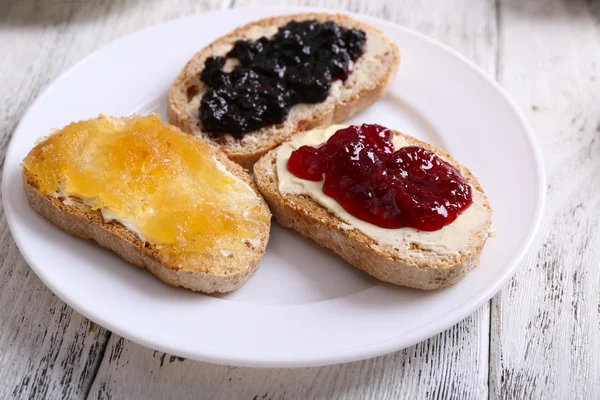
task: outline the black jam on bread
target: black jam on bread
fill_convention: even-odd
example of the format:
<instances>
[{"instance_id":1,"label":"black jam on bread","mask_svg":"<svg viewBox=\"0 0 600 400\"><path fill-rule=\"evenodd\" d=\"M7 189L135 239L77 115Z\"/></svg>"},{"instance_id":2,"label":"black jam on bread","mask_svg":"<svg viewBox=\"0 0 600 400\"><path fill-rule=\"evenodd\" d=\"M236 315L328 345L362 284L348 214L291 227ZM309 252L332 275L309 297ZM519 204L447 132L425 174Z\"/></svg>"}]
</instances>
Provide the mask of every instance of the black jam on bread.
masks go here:
<instances>
[{"instance_id":1,"label":"black jam on bread","mask_svg":"<svg viewBox=\"0 0 600 400\"><path fill-rule=\"evenodd\" d=\"M256 41L238 40L226 57L208 57L200 78L209 88L202 97L200 108L200 117L204 130L215 138L227 133L237 138L266 126L283 123L293 105L301 103L322 103L328 96L332 82L338 79L345 80L352 70L353 62L363 54L367 36L363 30L343 28L332 21L322 23L314 20L301 21L293 21L284 26L271 38L262 37ZM235 58L240 62L229 74L223 70L227 58Z\"/></svg>"}]
</instances>

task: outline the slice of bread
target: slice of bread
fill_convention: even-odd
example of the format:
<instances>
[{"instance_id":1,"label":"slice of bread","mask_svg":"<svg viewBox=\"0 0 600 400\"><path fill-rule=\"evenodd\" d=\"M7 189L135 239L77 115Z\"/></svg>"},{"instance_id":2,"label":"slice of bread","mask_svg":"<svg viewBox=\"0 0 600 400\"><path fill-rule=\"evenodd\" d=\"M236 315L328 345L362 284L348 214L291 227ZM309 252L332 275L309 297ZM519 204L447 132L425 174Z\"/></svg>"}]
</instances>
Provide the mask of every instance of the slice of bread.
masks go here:
<instances>
[{"instance_id":1,"label":"slice of bread","mask_svg":"<svg viewBox=\"0 0 600 400\"><path fill-rule=\"evenodd\" d=\"M117 221L105 222L101 210L94 210L77 197L61 199L48 195L39 190L38 179L32 172L23 168L23 179L26 196L29 204L34 211L58 227L72 235L93 240L102 246L111 250L133 265L147 269L167 284L206 293L221 292L229 292L242 286L254 273L265 251L269 236L270 224L263 230L257 233L258 240L245 244L243 254L226 257L222 254L214 254L213 261L210 265L173 265L162 257L153 245L143 241L132 231ZM211 147L214 158L224 165L229 172L250 186L256 194L261 209L270 216L268 208L250 177L243 168L230 160L218 149ZM36 146L41 146L43 142Z\"/></svg>"},{"instance_id":2,"label":"slice of bread","mask_svg":"<svg viewBox=\"0 0 600 400\"><path fill-rule=\"evenodd\" d=\"M267 18L245 25L218 39L197 53L185 66L175 80L170 90L167 110L169 121L183 130L217 144L232 160L249 169L263 154L290 138L293 134L320 126L329 125L346 120L383 97L394 79L400 59L400 54L397 46L393 40L376 28L345 15L338 14L308 13ZM215 140L202 130L199 112L201 97L208 88L200 79L200 74L204 67L205 60L212 56L223 56L231 50L238 39L255 40L263 36L269 37L275 34L279 28L291 21L300 21L313 19L323 22L331 20L344 27L361 29L366 32L367 38L365 53L355 62L353 71L345 82L338 80L333 83L329 96L324 102L316 104L300 104L293 106L284 123L266 127L246 135L241 139L234 139L231 135Z\"/></svg>"},{"instance_id":3,"label":"slice of bread","mask_svg":"<svg viewBox=\"0 0 600 400\"><path fill-rule=\"evenodd\" d=\"M354 229L308 196L280 192L276 161L278 149L274 149L268 153L254 165L254 179L260 191L267 201L276 220L285 227L293 229L324 247L329 248L349 263L380 280L402 286L426 290L448 287L460 281L466 273L479 264L481 252L489 234L491 223L491 208L487 199L483 194L483 207L490 213L490 217L481 231L475 236L470 238L468 251L455 254L438 254L430 249L421 248L413 243L407 251L401 251L382 244L357 229ZM445 152L431 145L396 131L393 134L403 136L408 144L420 146L432 151L458 169L467 182L478 192L484 192L474 175Z\"/></svg>"}]
</instances>

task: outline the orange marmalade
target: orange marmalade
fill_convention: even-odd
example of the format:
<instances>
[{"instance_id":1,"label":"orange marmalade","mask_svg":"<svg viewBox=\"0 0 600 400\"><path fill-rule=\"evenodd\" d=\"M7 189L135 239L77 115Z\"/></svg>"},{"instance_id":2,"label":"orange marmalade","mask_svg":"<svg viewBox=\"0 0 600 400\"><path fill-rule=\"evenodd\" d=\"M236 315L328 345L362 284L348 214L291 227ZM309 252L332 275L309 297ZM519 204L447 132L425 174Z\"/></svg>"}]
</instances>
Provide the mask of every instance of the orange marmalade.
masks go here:
<instances>
[{"instance_id":1,"label":"orange marmalade","mask_svg":"<svg viewBox=\"0 0 600 400\"><path fill-rule=\"evenodd\" d=\"M38 188L44 193L59 198L76 197L103 213L105 221L116 220L137 234L140 239L153 245L163 260L182 269L197 269L206 263L214 264L214 257L235 258L250 246L256 246L261 232L269 229L270 213L250 186L227 171L224 165L215 159L209 145L161 121L157 115L118 118L105 117L73 123L49 136L31 151L23 162L23 166L37 177Z\"/></svg>"}]
</instances>

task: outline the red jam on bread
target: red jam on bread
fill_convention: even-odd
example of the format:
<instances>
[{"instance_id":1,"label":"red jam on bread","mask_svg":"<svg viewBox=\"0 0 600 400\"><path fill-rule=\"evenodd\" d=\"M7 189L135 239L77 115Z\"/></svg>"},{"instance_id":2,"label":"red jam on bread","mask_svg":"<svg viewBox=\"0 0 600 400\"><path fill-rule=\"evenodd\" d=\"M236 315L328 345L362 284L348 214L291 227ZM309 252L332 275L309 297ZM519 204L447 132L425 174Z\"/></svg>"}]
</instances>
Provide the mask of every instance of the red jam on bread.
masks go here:
<instances>
[{"instance_id":1,"label":"red jam on bread","mask_svg":"<svg viewBox=\"0 0 600 400\"><path fill-rule=\"evenodd\" d=\"M393 133L387 128L372 124L364 124L360 126L351 126L339 130L319 147L303 146L293 152L287 164L288 170L299 178L312 181L324 181L323 193L333 198L349 213L355 217L383 228L396 229L406 227L427 231L436 231L453 222L472 202L472 190L457 169L429 150L416 146L407 146L396 150L392 141Z\"/></svg>"}]
</instances>

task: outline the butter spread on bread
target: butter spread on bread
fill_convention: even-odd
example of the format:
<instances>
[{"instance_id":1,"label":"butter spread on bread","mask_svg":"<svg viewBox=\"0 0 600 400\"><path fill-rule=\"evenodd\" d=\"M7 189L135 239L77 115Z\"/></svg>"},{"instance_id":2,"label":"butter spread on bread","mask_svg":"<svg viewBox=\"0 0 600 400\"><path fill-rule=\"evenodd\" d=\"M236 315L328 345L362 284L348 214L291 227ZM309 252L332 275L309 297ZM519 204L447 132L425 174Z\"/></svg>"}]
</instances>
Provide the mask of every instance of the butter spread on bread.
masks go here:
<instances>
[{"instance_id":1,"label":"butter spread on bread","mask_svg":"<svg viewBox=\"0 0 600 400\"><path fill-rule=\"evenodd\" d=\"M401 251L410 251L416 247L428 249L440 254L446 254L467 253L471 247L470 242L480 232L486 232L492 214L484 206L484 195L477 190L473 190L473 203L451 223L436 231L425 231L407 227L396 229L387 229L362 220L348 213L337 201L323 193L323 181L316 182L299 178L291 173L286 166L292 152L304 145L317 146L325 142L338 130L347 127L347 125L335 125L327 128L313 130L296 135L289 141L282 144L277 152L277 172L279 179L279 191L283 193L307 195L345 223L371 237L380 243ZM396 149L410 145L405 137L400 135L394 135L393 140Z\"/></svg>"},{"instance_id":2,"label":"butter spread on bread","mask_svg":"<svg viewBox=\"0 0 600 400\"><path fill-rule=\"evenodd\" d=\"M298 135L265 155L254 166L254 180L270 207L277 221L284 226L295 230L322 246L330 249L351 264L380 280L398 285L427 290L447 287L457 283L473 268L479 264L481 252L488 238L492 236L491 223L491 208L480 184L470 171L445 152L431 145L397 131L392 131L395 147L416 146L429 150L459 171L472 190L472 203L451 223L437 231L427 232L411 228L385 229L353 217L334 200L322 193L323 182L311 182L290 174L286 166L292 151L305 144L319 145L343 126L335 126L325 129L318 129Z\"/></svg>"}]
</instances>

